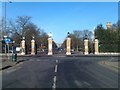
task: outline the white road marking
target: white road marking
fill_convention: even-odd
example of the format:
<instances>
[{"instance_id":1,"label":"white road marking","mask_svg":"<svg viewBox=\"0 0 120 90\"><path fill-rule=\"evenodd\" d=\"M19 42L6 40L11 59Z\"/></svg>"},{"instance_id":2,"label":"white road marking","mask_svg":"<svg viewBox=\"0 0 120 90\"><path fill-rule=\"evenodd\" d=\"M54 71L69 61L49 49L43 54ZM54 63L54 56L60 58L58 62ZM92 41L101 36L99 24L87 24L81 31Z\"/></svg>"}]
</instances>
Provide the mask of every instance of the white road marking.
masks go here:
<instances>
[{"instance_id":1,"label":"white road marking","mask_svg":"<svg viewBox=\"0 0 120 90\"><path fill-rule=\"evenodd\" d=\"M10 73L15 71L23 67L18 67L14 69L12 67L11 69L6 71L6 73Z\"/></svg>"},{"instance_id":2,"label":"white road marking","mask_svg":"<svg viewBox=\"0 0 120 90\"><path fill-rule=\"evenodd\" d=\"M52 87L53 89L54 90L55 90L56 86L56 84L54 82Z\"/></svg>"},{"instance_id":3,"label":"white road marking","mask_svg":"<svg viewBox=\"0 0 120 90\"><path fill-rule=\"evenodd\" d=\"M66 57L64 56L57 56L60 57Z\"/></svg>"},{"instance_id":4,"label":"white road marking","mask_svg":"<svg viewBox=\"0 0 120 90\"><path fill-rule=\"evenodd\" d=\"M88 82L84 81L79 81L75 80L75 84L79 87L82 87L87 85L88 87L92 87L91 86Z\"/></svg>"},{"instance_id":5,"label":"white road marking","mask_svg":"<svg viewBox=\"0 0 120 90\"><path fill-rule=\"evenodd\" d=\"M56 77L55 75L53 79L54 83L56 83Z\"/></svg>"},{"instance_id":6,"label":"white road marking","mask_svg":"<svg viewBox=\"0 0 120 90\"><path fill-rule=\"evenodd\" d=\"M58 66L56 64L55 69L55 74L57 72L57 68Z\"/></svg>"},{"instance_id":7,"label":"white road marking","mask_svg":"<svg viewBox=\"0 0 120 90\"><path fill-rule=\"evenodd\" d=\"M38 61L42 61L39 59L35 60Z\"/></svg>"},{"instance_id":8,"label":"white road marking","mask_svg":"<svg viewBox=\"0 0 120 90\"><path fill-rule=\"evenodd\" d=\"M84 81L83 82L83 83L89 86L91 86L88 82Z\"/></svg>"},{"instance_id":9,"label":"white road marking","mask_svg":"<svg viewBox=\"0 0 120 90\"><path fill-rule=\"evenodd\" d=\"M28 61L36 61L32 59L31 59Z\"/></svg>"},{"instance_id":10,"label":"white road marking","mask_svg":"<svg viewBox=\"0 0 120 90\"><path fill-rule=\"evenodd\" d=\"M16 69L12 69L8 71L5 72L9 73L15 71L16 71Z\"/></svg>"},{"instance_id":11,"label":"white road marking","mask_svg":"<svg viewBox=\"0 0 120 90\"><path fill-rule=\"evenodd\" d=\"M79 87L81 87L83 84L80 82L76 80L73 82Z\"/></svg>"},{"instance_id":12,"label":"white road marking","mask_svg":"<svg viewBox=\"0 0 120 90\"><path fill-rule=\"evenodd\" d=\"M56 63L58 63L58 60L56 60Z\"/></svg>"},{"instance_id":13,"label":"white road marking","mask_svg":"<svg viewBox=\"0 0 120 90\"><path fill-rule=\"evenodd\" d=\"M56 86L57 76L54 76L53 80L53 84L52 89L55 90L56 88ZM55 73L57 73L58 67L57 62L58 64L58 60L56 60L55 71Z\"/></svg>"},{"instance_id":14,"label":"white road marking","mask_svg":"<svg viewBox=\"0 0 120 90\"><path fill-rule=\"evenodd\" d=\"M54 76L53 80L53 84L52 88L55 90L56 86L56 76Z\"/></svg>"},{"instance_id":15,"label":"white road marking","mask_svg":"<svg viewBox=\"0 0 120 90\"><path fill-rule=\"evenodd\" d=\"M17 70L21 68L23 67L18 67Z\"/></svg>"}]
</instances>

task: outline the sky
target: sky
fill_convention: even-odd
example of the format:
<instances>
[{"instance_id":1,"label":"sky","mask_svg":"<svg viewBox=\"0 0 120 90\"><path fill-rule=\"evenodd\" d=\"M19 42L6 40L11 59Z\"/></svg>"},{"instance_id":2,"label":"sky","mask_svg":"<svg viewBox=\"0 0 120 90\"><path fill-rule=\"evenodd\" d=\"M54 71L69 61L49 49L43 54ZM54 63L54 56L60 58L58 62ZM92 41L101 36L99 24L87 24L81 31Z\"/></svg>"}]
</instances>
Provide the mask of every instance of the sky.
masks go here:
<instances>
[{"instance_id":1,"label":"sky","mask_svg":"<svg viewBox=\"0 0 120 90\"><path fill-rule=\"evenodd\" d=\"M105 27L107 22L116 23L118 19L118 2L14 2L12 3L7 3L6 11L7 19L11 19L14 20L18 17L16 16L29 16L33 18L30 20L40 28L42 29L47 33L51 32L53 36L53 40L57 43L62 43L65 39L67 35L67 31L68 32L72 33L74 29L75 30L82 30L87 29L91 31L99 24L103 24L104 28ZM3 8L2 12L4 13L4 4L2 4L2 8Z\"/></svg>"}]
</instances>

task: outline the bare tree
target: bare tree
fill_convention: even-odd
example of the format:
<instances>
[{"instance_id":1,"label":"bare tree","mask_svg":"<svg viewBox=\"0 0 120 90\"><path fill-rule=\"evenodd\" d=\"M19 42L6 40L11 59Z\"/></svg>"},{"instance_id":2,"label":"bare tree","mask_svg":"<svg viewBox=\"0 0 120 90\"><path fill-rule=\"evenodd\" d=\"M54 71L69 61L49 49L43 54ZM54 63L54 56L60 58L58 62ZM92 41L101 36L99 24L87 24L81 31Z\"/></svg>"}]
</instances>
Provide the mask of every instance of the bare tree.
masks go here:
<instances>
[{"instance_id":1,"label":"bare tree","mask_svg":"<svg viewBox=\"0 0 120 90\"><path fill-rule=\"evenodd\" d=\"M12 39L13 40L17 43L15 44L20 44L21 42L22 37L24 36L25 38L27 47L30 48L31 40L33 35L35 37L36 45L37 43L39 47L40 44L40 41L41 29L37 27L34 23L32 23L30 19L32 18L28 16L21 17L20 15L15 21L11 20L9 20L9 26L7 31L10 32L8 33L12 35L9 35Z\"/></svg>"},{"instance_id":2,"label":"bare tree","mask_svg":"<svg viewBox=\"0 0 120 90\"><path fill-rule=\"evenodd\" d=\"M26 30L27 26L30 22L31 17L27 16L21 17L19 16L16 21L17 25L18 23L19 30L19 34L23 36L25 35Z\"/></svg>"}]
</instances>

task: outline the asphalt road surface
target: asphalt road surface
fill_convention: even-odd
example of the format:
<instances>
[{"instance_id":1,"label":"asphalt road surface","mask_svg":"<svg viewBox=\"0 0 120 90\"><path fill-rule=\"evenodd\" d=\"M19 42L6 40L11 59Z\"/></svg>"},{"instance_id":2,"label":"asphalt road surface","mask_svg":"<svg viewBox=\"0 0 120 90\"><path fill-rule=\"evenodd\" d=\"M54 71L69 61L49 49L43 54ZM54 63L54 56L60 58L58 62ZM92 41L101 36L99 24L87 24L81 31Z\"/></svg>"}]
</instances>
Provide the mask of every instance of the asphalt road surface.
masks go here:
<instances>
[{"instance_id":1,"label":"asphalt road surface","mask_svg":"<svg viewBox=\"0 0 120 90\"><path fill-rule=\"evenodd\" d=\"M5 70L3 70L2 77L2 88L118 88L118 72L115 71L105 67L99 64L99 61L104 60L108 60L112 57L68 57L62 56L56 55L58 56L48 57L40 57L38 56L30 57L23 62L22 62L15 66Z\"/></svg>"}]
</instances>

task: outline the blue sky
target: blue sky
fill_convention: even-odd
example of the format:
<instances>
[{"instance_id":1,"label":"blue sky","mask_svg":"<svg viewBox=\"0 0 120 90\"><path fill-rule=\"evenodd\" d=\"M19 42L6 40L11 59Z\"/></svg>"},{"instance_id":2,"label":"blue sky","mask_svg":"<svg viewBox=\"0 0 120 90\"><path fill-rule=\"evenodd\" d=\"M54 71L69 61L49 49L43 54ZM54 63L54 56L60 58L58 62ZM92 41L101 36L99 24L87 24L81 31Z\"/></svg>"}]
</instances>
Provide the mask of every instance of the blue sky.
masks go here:
<instances>
[{"instance_id":1,"label":"blue sky","mask_svg":"<svg viewBox=\"0 0 120 90\"><path fill-rule=\"evenodd\" d=\"M31 21L35 23L35 24L46 32L48 32L46 33L52 32L53 36L53 40L58 43L62 43L66 37L68 31L72 33L74 29L75 30L81 30L88 29L92 31L94 27L101 23L105 26L108 21L113 22L111 23L116 23L118 19L118 3L116 2L15 2L11 3L7 3L7 18L15 20L17 16L30 16L32 17ZM1 6L4 7L4 4Z\"/></svg>"}]
</instances>

